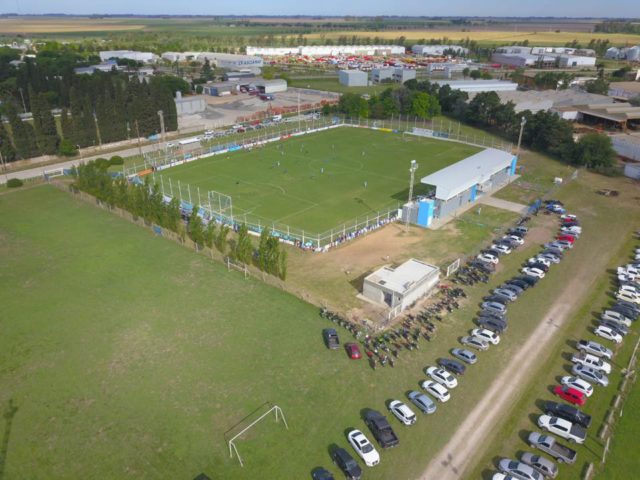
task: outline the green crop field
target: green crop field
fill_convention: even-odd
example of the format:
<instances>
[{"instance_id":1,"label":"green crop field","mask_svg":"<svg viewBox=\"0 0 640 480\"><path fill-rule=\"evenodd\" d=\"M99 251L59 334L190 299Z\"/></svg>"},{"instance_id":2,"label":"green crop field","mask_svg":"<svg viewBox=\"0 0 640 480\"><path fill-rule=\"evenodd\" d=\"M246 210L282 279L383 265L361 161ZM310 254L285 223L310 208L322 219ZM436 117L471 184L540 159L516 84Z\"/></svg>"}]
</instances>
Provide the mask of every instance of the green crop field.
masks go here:
<instances>
[{"instance_id":1,"label":"green crop field","mask_svg":"<svg viewBox=\"0 0 640 480\"><path fill-rule=\"evenodd\" d=\"M424 190L418 179L478 152L478 148L462 144L415 137L403 137L397 134L364 129L343 127L293 138L249 151L245 150L199 160L163 171L155 177L157 182L162 177L166 189L169 177L173 183L189 184L193 193L196 186L202 193L211 190L232 196L234 214L238 219L258 220L265 224L278 223L311 232L320 233L340 226L345 222L400 205L407 199L410 161L414 159L421 165L416 175L416 194Z\"/></svg>"}]
</instances>

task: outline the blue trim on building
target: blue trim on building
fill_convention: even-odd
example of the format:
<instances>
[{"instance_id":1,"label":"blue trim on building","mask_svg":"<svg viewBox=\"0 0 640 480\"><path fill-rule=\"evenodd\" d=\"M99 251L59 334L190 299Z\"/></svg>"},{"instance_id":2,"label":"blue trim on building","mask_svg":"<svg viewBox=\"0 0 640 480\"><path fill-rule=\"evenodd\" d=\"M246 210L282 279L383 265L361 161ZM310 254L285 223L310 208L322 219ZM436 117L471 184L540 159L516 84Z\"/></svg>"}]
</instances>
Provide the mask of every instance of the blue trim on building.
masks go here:
<instances>
[{"instance_id":1,"label":"blue trim on building","mask_svg":"<svg viewBox=\"0 0 640 480\"><path fill-rule=\"evenodd\" d=\"M470 202L474 202L476 200L477 194L477 189L478 185L476 184L471 187L470 196Z\"/></svg>"},{"instance_id":2,"label":"blue trim on building","mask_svg":"<svg viewBox=\"0 0 640 480\"><path fill-rule=\"evenodd\" d=\"M511 176L516 174L517 161L518 157L517 156L513 156L511 164L510 172L509 173Z\"/></svg>"},{"instance_id":3,"label":"blue trim on building","mask_svg":"<svg viewBox=\"0 0 640 480\"><path fill-rule=\"evenodd\" d=\"M434 215L434 210L435 204L434 200L430 199L424 199L419 201L418 206L418 214L416 224L422 227L428 227L431 223L433 219Z\"/></svg>"}]
</instances>

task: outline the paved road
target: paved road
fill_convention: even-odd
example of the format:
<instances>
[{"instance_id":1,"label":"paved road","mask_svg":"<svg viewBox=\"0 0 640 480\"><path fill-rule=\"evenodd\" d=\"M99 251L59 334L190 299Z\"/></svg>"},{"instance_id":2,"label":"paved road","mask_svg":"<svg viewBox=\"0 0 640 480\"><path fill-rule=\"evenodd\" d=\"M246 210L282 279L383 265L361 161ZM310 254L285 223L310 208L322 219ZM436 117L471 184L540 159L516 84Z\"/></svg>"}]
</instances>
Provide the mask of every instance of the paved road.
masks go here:
<instances>
[{"instance_id":1,"label":"paved road","mask_svg":"<svg viewBox=\"0 0 640 480\"><path fill-rule=\"evenodd\" d=\"M526 205L497 198L491 195L484 195L477 201L480 203L521 214L525 214L528 209L527 205Z\"/></svg>"}]
</instances>

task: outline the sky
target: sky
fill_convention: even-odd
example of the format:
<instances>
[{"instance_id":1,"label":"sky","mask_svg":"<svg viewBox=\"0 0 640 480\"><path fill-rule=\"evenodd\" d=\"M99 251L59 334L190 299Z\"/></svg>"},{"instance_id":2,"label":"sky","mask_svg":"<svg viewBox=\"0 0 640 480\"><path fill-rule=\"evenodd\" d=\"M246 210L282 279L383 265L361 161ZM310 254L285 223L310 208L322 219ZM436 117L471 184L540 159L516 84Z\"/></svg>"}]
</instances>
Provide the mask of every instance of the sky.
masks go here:
<instances>
[{"instance_id":1,"label":"sky","mask_svg":"<svg viewBox=\"0 0 640 480\"><path fill-rule=\"evenodd\" d=\"M280 0L133 0L0 0L0 13L38 14L49 13L86 14L158 14L219 15L408 15L417 16L495 16L616 17L640 16L639 0L456 0L404 0L396 2L387 0L324 0L320 1Z\"/></svg>"}]
</instances>

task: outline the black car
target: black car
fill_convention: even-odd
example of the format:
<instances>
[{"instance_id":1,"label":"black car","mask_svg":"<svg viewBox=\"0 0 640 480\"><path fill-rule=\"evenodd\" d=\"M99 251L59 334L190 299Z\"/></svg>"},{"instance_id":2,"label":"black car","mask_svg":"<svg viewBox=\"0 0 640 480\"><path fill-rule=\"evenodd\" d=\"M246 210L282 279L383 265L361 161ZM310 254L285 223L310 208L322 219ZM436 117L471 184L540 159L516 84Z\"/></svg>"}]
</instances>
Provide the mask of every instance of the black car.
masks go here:
<instances>
[{"instance_id":1,"label":"black car","mask_svg":"<svg viewBox=\"0 0 640 480\"><path fill-rule=\"evenodd\" d=\"M635 304L624 300L617 300L617 304L622 306L626 308L631 311L636 312L636 314L640 314L640 305Z\"/></svg>"},{"instance_id":2,"label":"black car","mask_svg":"<svg viewBox=\"0 0 640 480\"><path fill-rule=\"evenodd\" d=\"M622 336L626 336L629 332L629 328L624 325L610 320L602 320L599 322L599 326L600 325L608 327L617 332Z\"/></svg>"},{"instance_id":3,"label":"black car","mask_svg":"<svg viewBox=\"0 0 640 480\"><path fill-rule=\"evenodd\" d=\"M499 319L486 317L478 317L477 320L478 325L482 327L493 331L500 334L507 329L507 322Z\"/></svg>"},{"instance_id":4,"label":"black car","mask_svg":"<svg viewBox=\"0 0 640 480\"><path fill-rule=\"evenodd\" d=\"M543 203L546 205L555 205L564 206L564 203L558 200L554 199L549 199L544 201Z\"/></svg>"},{"instance_id":5,"label":"black car","mask_svg":"<svg viewBox=\"0 0 640 480\"><path fill-rule=\"evenodd\" d=\"M528 227L518 226L516 227L512 228L508 231L514 233L511 233L522 237L527 235L528 231Z\"/></svg>"},{"instance_id":6,"label":"black car","mask_svg":"<svg viewBox=\"0 0 640 480\"><path fill-rule=\"evenodd\" d=\"M521 275L523 276L516 277L517 279L527 283L530 286L535 286L539 280L539 278L526 275Z\"/></svg>"},{"instance_id":7,"label":"black car","mask_svg":"<svg viewBox=\"0 0 640 480\"><path fill-rule=\"evenodd\" d=\"M508 290L512 292L517 296L519 296L524 292L524 288L521 287L515 284L510 283L506 283L504 284L503 284L498 287L499 289Z\"/></svg>"},{"instance_id":8,"label":"black car","mask_svg":"<svg viewBox=\"0 0 640 480\"><path fill-rule=\"evenodd\" d=\"M325 328L322 332L325 343L328 349L338 349L340 345L339 338L336 330L332 328Z\"/></svg>"},{"instance_id":9,"label":"black car","mask_svg":"<svg viewBox=\"0 0 640 480\"><path fill-rule=\"evenodd\" d=\"M312 479L315 480L335 480L333 475L327 470L321 467L317 467L319 468L314 469L312 473Z\"/></svg>"},{"instance_id":10,"label":"black car","mask_svg":"<svg viewBox=\"0 0 640 480\"><path fill-rule=\"evenodd\" d=\"M551 247L547 247L541 252L544 254L552 254L556 256L561 259L564 253L564 252L561 248Z\"/></svg>"},{"instance_id":11,"label":"black car","mask_svg":"<svg viewBox=\"0 0 640 480\"><path fill-rule=\"evenodd\" d=\"M368 410L364 416L364 420L371 432L382 448L389 448L397 446L399 443L399 439L388 422L385 416L379 412L374 410Z\"/></svg>"},{"instance_id":12,"label":"black car","mask_svg":"<svg viewBox=\"0 0 640 480\"><path fill-rule=\"evenodd\" d=\"M510 298L503 295L497 294L493 294L483 297L483 301L490 302L496 302L506 306L511 300Z\"/></svg>"},{"instance_id":13,"label":"black car","mask_svg":"<svg viewBox=\"0 0 640 480\"><path fill-rule=\"evenodd\" d=\"M562 418L586 428L590 426L592 420L590 415L586 414L575 407L567 404L564 404L551 401L546 401L544 410L546 414L553 416Z\"/></svg>"},{"instance_id":14,"label":"black car","mask_svg":"<svg viewBox=\"0 0 640 480\"><path fill-rule=\"evenodd\" d=\"M634 310L624 305L617 303L610 307L609 308L609 309L620 313L625 316L625 317L630 318L633 320L637 320L639 316L639 314Z\"/></svg>"},{"instance_id":15,"label":"black car","mask_svg":"<svg viewBox=\"0 0 640 480\"><path fill-rule=\"evenodd\" d=\"M571 221L562 223L562 226L565 227L580 226L580 222L575 220Z\"/></svg>"},{"instance_id":16,"label":"black car","mask_svg":"<svg viewBox=\"0 0 640 480\"><path fill-rule=\"evenodd\" d=\"M439 358L437 364L443 368L457 375L463 375L466 370L466 366L460 362L456 360L445 358Z\"/></svg>"},{"instance_id":17,"label":"black car","mask_svg":"<svg viewBox=\"0 0 640 480\"><path fill-rule=\"evenodd\" d=\"M492 264L487 263L479 260L474 260L468 263L470 264L468 265L479 270L485 273L493 273L495 270L495 266Z\"/></svg>"},{"instance_id":18,"label":"black car","mask_svg":"<svg viewBox=\"0 0 640 480\"><path fill-rule=\"evenodd\" d=\"M549 267L545 264L540 262L531 262L533 263L528 263L528 267L532 268L536 268L541 270L546 273L549 271Z\"/></svg>"},{"instance_id":19,"label":"black car","mask_svg":"<svg viewBox=\"0 0 640 480\"><path fill-rule=\"evenodd\" d=\"M506 322L508 320L506 314L497 312L495 311L484 310L480 310L479 314L478 312L478 317L492 318Z\"/></svg>"},{"instance_id":20,"label":"black car","mask_svg":"<svg viewBox=\"0 0 640 480\"><path fill-rule=\"evenodd\" d=\"M362 475L362 471L360 467L354 459L345 449L338 447L333 450L331 455L334 463L343 471L347 479L352 480L360 480Z\"/></svg>"},{"instance_id":21,"label":"black car","mask_svg":"<svg viewBox=\"0 0 640 480\"><path fill-rule=\"evenodd\" d=\"M529 283L524 281L517 278L513 278L513 279L507 281L506 284L509 285L514 285L519 288L523 290L527 290L530 286Z\"/></svg>"}]
</instances>

